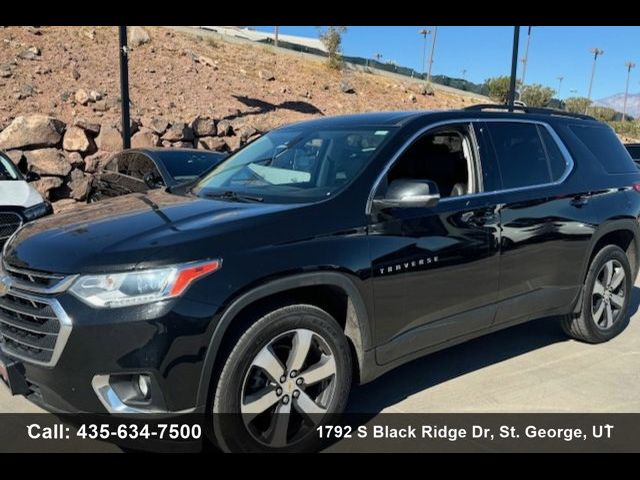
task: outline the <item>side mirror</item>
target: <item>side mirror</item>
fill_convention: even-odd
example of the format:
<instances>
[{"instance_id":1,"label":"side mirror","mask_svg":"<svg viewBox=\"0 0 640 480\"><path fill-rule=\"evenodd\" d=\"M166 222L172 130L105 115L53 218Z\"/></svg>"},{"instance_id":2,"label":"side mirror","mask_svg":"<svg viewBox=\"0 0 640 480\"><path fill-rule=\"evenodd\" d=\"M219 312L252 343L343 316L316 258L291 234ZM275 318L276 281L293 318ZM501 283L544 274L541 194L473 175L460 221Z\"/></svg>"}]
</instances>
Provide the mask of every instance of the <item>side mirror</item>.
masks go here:
<instances>
[{"instance_id":1,"label":"side mirror","mask_svg":"<svg viewBox=\"0 0 640 480\"><path fill-rule=\"evenodd\" d=\"M28 171L25 176L25 180L30 183L30 182L34 182L40 180L41 178L39 174L33 171Z\"/></svg>"},{"instance_id":2,"label":"side mirror","mask_svg":"<svg viewBox=\"0 0 640 480\"><path fill-rule=\"evenodd\" d=\"M415 180L399 179L391 182L384 197L379 199L374 199L373 204L378 207L383 208L428 208L437 205L440 199L439 191L436 183L429 180Z\"/></svg>"},{"instance_id":3,"label":"side mirror","mask_svg":"<svg viewBox=\"0 0 640 480\"><path fill-rule=\"evenodd\" d=\"M148 172L143 176L143 180L147 187L151 188L149 189L154 189L163 186L164 184L163 180L152 172Z\"/></svg>"}]
</instances>

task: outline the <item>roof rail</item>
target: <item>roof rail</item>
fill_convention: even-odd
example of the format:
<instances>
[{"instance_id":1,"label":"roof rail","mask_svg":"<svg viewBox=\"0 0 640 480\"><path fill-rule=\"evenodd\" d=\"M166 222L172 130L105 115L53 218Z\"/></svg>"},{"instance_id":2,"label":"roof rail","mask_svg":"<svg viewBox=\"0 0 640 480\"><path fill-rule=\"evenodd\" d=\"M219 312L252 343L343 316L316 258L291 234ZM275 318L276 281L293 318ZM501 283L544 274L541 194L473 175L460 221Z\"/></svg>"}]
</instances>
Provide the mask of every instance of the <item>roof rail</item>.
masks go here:
<instances>
[{"instance_id":1,"label":"roof rail","mask_svg":"<svg viewBox=\"0 0 640 480\"><path fill-rule=\"evenodd\" d=\"M597 121L594 117L588 115L578 114L560 110L545 108L528 107L515 105L511 109L508 105L494 104L477 104L479 105L474 105L464 108L465 111L482 111L486 110L521 111L525 113L554 115L574 118L579 119Z\"/></svg>"}]
</instances>

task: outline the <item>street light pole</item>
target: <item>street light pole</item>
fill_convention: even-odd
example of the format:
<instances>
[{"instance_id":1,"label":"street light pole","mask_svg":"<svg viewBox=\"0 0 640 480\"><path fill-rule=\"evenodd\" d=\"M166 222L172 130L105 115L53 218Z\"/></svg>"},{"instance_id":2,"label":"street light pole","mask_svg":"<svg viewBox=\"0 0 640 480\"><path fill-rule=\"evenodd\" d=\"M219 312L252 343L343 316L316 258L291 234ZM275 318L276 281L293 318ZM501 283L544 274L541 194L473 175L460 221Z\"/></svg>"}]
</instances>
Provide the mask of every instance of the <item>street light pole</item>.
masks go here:
<instances>
[{"instance_id":1,"label":"street light pole","mask_svg":"<svg viewBox=\"0 0 640 480\"><path fill-rule=\"evenodd\" d=\"M419 34L423 36L424 41L423 44L422 65L422 71L423 77L426 72L426 58L427 40L427 36L432 32L424 27L423 29L419 30Z\"/></svg>"},{"instance_id":2,"label":"street light pole","mask_svg":"<svg viewBox=\"0 0 640 480\"><path fill-rule=\"evenodd\" d=\"M529 49L531 37L532 30L533 26L528 26L527 42L526 43L524 57L522 58L523 68L521 80L521 86L524 87L525 83L525 79L527 67L528 58L529 54Z\"/></svg>"},{"instance_id":3,"label":"street light pole","mask_svg":"<svg viewBox=\"0 0 640 480\"><path fill-rule=\"evenodd\" d=\"M599 56L604 54L604 50L597 48L592 48L590 52L594 54L594 58L593 62L591 76L588 91L587 97L590 103L591 100L592 88L595 75L597 58ZM585 110L585 114L587 113L589 106L588 104Z\"/></svg>"},{"instance_id":4,"label":"street light pole","mask_svg":"<svg viewBox=\"0 0 640 480\"><path fill-rule=\"evenodd\" d=\"M429 68L428 72L427 83L431 83L432 63L433 65L434 54L437 36L437 31L438 27L436 26L435 25L433 32L433 37L432 44L429 61Z\"/></svg>"},{"instance_id":5,"label":"street light pole","mask_svg":"<svg viewBox=\"0 0 640 480\"><path fill-rule=\"evenodd\" d=\"M462 73L462 79L463 81L466 80L466 76L467 70L465 69L463 69L461 73Z\"/></svg>"},{"instance_id":6,"label":"street light pole","mask_svg":"<svg viewBox=\"0 0 640 480\"><path fill-rule=\"evenodd\" d=\"M512 63L511 70L510 87L508 95L508 108L511 113L514 109L515 96L516 84L517 68L518 58L518 53L520 30L520 26L514 26L513 50L512 53Z\"/></svg>"},{"instance_id":7,"label":"street light pole","mask_svg":"<svg viewBox=\"0 0 640 480\"><path fill-rule=\"evenodd\" d=\"M123 149L127 149L130 148L130 128L129 99L128 68L127 26L119 26L119 45L120 69L121 97L121 125Z\"/></svg>"},{"instance_id":8,"label":"street light pole","mask_svg":"<svg viewBox=\"0 0 640 480\"><path fill-rule=\"evenodd\" d=\"M274 29L274 46L277 47L278 47L279 39L279 26L275 26Z\"/></svg>"},{"instance_id":9,"label":"street light pole","mask_svg":"<svg viewBox=\"0 0 640 480\"><path fill-rule=\"evenodd\" d=\"M564 77L562 76L558 76L557 78L559 82L557 94L558 99L560 94L562 84Z\"/></svg>"},{"instance_id":10,"label":"street light pole","mask_svg":"<svg viewBox=\"0 0 640 480\"><path fill-rule=\"evenodd\" d=\"M626 66L628 71L627 75L625 91L623 107L623 114L622 119L623 123L626 120L627 104L629 84L631 69L635 68L636 64L630 61L625 63L625 67Z\"/></svg>"}]
</instances>

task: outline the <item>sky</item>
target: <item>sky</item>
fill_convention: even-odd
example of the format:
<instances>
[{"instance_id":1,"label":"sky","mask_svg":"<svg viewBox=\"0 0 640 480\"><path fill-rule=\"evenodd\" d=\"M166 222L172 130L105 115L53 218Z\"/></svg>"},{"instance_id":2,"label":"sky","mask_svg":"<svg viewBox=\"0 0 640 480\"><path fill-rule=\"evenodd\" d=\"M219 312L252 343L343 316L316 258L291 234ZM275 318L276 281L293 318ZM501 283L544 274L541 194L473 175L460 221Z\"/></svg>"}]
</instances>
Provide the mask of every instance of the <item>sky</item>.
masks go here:
<instances>
[{"instance_id":1,"label":"sky","mask_svg":"<svg viewBox=\"0 0 640 480\"><path fill-rule=\"evenodd\" d=\"M630 61L637 62L639 66L631 71L629 93L640 93L640 27L567 26L534 26L532 30L525 80L527 84L540 83L549 86L558 92L560 76L564 77L558 97L587 96L593 60L592 48L596 47L604 50L604 54L598 58L592 96L594 100L624 92L627 73L625 62ZM432 73L461 78L463 69L466 70L466 79L480 84L490 77L510 74L513 33L513 27L503 26L438 26L436 44ZM377 53L383 54L382 61L393 60L399 65L421 70L424 45L423 37L417 32L425 26L350 26L343 38L343 54L352 56L371 57ZM315 26L282 26L279 31L284 34L317 37L319 32ZM519 59L524 56L528 27L522 26L521 30ZM264 31L273 32L272 26L254 27ZM427 57L431 46L431 34L427 38ZM522 74L522 62L518 64L518 79Z\"/></svg>"}]
</instances>

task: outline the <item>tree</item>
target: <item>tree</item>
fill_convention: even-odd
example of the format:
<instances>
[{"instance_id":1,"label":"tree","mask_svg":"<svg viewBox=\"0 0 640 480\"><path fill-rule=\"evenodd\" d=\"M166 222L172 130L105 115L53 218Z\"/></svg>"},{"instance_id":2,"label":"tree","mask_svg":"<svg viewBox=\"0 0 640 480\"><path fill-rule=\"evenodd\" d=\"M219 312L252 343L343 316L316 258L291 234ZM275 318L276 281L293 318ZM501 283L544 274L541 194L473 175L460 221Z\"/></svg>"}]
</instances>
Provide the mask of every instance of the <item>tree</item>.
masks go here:
<instances>
[{"instance_id":1,"label":"tree","mask_svg":"<svg viewBox=\"0 0 640 480\"><path fill-rule=\"evenodd\" d=\"M556 92L551 88L538 84L531 84L523 87L520 98L527 106L534 107L547 107Z\"/></svg>"},{"instance_id":2,"label":"tree","mask_svg":"<svg viewBox=\"0 0 640 480\"><path fill-rule=\"evenodd\" d=\"M347 26L328 26L324 31L318 26L320 39L328 52L328 64L331 68L340 69L342 65L342 57L341 52L342 36L347 30Z\"/></svg>"},{"instance_id":3,"label":"tree","mask_svg":"<svg viewBox=\"0 0 640 480\"><path fill-rule=\"evenodd\" d=\"M498 102L502 104L506 104L508 100L510 85L510 76L499 76L497 77L490 78L485 81L485 86L488 92L489 97ZM519 82L516 84L519 85Z\"/></svg>"},{"instance_id":4,"label":"tree","mask_svg":"<svg viewBox=\"0 0 640 480\"><path fill-rule=\"evenodd\" d=\"M614 109L607 107L591 107L588 113L592 116L601 121L606 122L611 122L618 119L619 115Z\"/></svg>"},{"instance_id":5,"label":"tree","mask_svg":"<svg viewBox=\"0 0 640 480\"><path fill-rule=\"evenodd\" d=\"M591 105L591 101L585 97L572 97L565 99L565 107L568 112L573 113L584 114L587 108Z\"/></svg>"}]
</instances>

